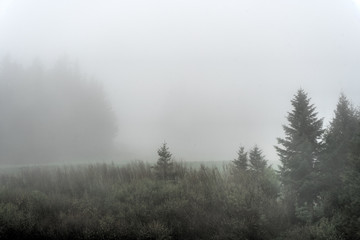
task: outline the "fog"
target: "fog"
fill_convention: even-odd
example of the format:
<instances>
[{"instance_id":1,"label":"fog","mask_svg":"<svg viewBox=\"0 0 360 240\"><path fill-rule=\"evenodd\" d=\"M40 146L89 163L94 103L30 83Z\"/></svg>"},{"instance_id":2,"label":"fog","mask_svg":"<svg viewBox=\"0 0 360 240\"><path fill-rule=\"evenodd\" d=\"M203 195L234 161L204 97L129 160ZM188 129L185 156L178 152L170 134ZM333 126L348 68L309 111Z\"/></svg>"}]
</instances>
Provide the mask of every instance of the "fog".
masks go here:
<instances>
[{"instance_id":1,"label":"fog","mask_svg":"<svg viewBox=\"0 0 360 240\"><path fill-rule=\"evenodd\" d=\"M360 105L360 7L352 0L336 0L290 1L286 0L262 1L258 0L226 1L80 1L0 0L0 57L9 57L26 68L38 61L47 69L52 69L60 57L66 56L77 64L82 76L97 82L99 88L103 87L104 97L116 116L117 129L115 142L119 161L138 159L152 162L157 158L156 150L165 140L176 159L187 161L221 161L234 159L239 146L252 147L255 143L263 150L270 164L279 164L274 147L277 143L275 138L283 136L282 125L286 123L286 116L291 107L290 100L299 88L305 88L326 125L331 118L341 91L356 105ZM29 111L28 116L43 113Z\"/></svg>"}]
</instances>

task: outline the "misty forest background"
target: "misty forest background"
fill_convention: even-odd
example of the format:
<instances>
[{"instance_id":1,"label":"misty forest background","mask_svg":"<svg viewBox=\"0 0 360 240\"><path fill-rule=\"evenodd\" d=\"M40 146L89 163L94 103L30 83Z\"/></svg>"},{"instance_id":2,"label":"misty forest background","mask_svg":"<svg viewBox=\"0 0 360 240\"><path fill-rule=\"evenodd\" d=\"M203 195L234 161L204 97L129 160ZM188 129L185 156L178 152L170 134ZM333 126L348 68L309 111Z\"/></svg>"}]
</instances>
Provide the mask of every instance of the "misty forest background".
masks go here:
<instances>
[{"instance_id":1,"label":"misty forest background","mask_svg":"<svg viewBox=\"0 0 360 240\"><path fill-rule=\"evenodd\" d=\"M108 159L116 161L116 148L113 141L118 133L117 121L100 83L80 75L78 69L64 59L59 60L53 68L47 69L37 62L28 67L24 67L8 58L2 61L0 68L0 157L2 165L21 164L16 167L2 167L0 173L0 239L137 239L355 239L360 239L360 111L341 93L332 120L326 127L305 90L299 89L290 100L292 107L287 114L287 122L283 123L284 137L279 139L276 148L281 164L275 170L267 161L261 149L256 145L249 149L240 146L233 160L218 166L212 166L206 163L196 166L189 162L176 161L167 143L159 143L157 162L103 163ZM91 159L93 164L62 164L67 163L82 163ZM30 165L50 162L54 165Z\"/></svg>"}]
</instances>

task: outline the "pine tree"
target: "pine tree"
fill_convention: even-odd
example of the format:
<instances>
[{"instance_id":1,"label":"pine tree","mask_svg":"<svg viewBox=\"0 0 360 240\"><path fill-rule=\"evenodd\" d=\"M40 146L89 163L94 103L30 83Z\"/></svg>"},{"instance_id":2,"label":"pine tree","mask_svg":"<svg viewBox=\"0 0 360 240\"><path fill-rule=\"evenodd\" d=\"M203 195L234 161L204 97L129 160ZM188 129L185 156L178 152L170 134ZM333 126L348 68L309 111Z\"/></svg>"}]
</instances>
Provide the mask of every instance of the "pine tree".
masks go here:
<instances>
[{"instance_id":1,"label":"pine tree","mask_svg":"<svg viewBox=\"0 0 360 240\"><path fill-rule=\"evenodd\" d=\"M263 172L267 165L267 162L264 157L262 153L262 152L256 144L250 151L249 154L249 164L250 169L256 172Z\"/></svg>"},{"instance_id":2,"label":"pine tree","mask_svg":"<svg viewBox=\"0 0 360 240\"><path fill-rule=\"evenodd\" d=\"M357 123L357 128L353 138L352 139L350 146L350 150L349 165L348 165L351 169L360 173L360 119L358 116L356 121Z\"/></svg>"},{"instance_id":3,"label":"pine tree","mask_svg":"<svg viewBox=\"0 0 360 240\"><path fill-rule=\"evenodd\" d=\"M328 216L332 215L336 209L340 207L339 200L338 190L344 187L343 186L341 178L345 170L350 164L351 146L357 130L357 119L355 110L347 99L344 94L341 94L335 112L334 110L335 115L330 124L324 136L325 148L320 160L321 183L323 194L326 199L325 210L325 214Z\"/></svg>"},{"instance_id":4,"label":"pine tree","mask_svg":"<svg viewBox=\"0 0 360 240\"><path fill-rule=\"evenodd\" d=\"M321 147L319 142L323 132L322 128L323 120L317 118L317 114L314 105L310 104L310 100L304 90L300 89L291 101L293 107L292 111L287 114L288 125L283 127L285 134L285 139L278 138L278 143L282 147L275 146L282 164L280 167L281 180L285 190L284 191L293 206L289 207L294 210L295 206L300 207L307 206L311 216L314 202L317 196L317 194L314 188L317 172L316 168ZM291 212L292 218L294 217L295 212Z\"/></svg>"},{"instance_id":5,"label":"pine tree","mask_svg":"<svg viewBox=\"0 0 360 240\"><path fill-rule=\"evenodd\" d=\"M237 151L238 156L237 158L233 160L233 162L236 168L240 170L247 170L248 164L248 160L247 153L244 148L244 147L241 146L239 149L238 153Z\"/></svg>"},{"instance_id":6,"label":"pine tree","mask_svg":"<svg viewBox=\"0 0 360 240\"><path fill-rule=\"evenodd\" d=\"M341 217L341 222L339 222L337 227L343 234L346 239L360 239L360 230L359 226L360 220L360 119L358 119L358 128L350 145L350 152L348 160L349 160L348 165L345 170L341 178L342 182L342 187L336 191L339 196L339 202Z\"/></svg>"},{"instance_id":7,"label":"pine tree","mask_svg":"<svg viewBox=\"0 0 360 240\"><path fill-rule=\"evenodd\" d=\"M159 156L157 163L154 168L155 168L157 176L161 179L166 180L172 177L173 167L172 155L170 152L166 142L164 142L162 146L159 148L157 152Z\"/></svg>"},{"instance_id":8,"label":"pine tree","mask_svg":"<svg viewBox=\"0 0 360 240\"><path fill-rule=\"evenodd\" d=\"M326 158L323 159L322 167L324 172L333 171L338 173L342 171L347 164L348 166L348 160L351 142L353 139L357 129L357 124L356 111L348 100L344 94L341 94L335 112L334 110L335 115L331 122L329 127L326 132L324 137Z\"/></svg>"}]
</instances>

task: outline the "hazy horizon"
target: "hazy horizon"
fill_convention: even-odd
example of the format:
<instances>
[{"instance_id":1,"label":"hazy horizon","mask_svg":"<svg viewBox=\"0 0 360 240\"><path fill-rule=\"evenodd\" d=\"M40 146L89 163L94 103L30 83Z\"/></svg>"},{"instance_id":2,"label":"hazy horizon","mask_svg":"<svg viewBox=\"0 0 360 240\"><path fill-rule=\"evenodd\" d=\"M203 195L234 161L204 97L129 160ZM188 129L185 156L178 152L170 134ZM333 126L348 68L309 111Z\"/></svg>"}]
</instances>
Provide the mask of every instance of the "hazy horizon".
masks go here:
<instances>
[{"instance_id":1,"label":"hazy horizon","mask_svg":"<svg viewBox=\"0 0 360 240\"><path fill-rule=\"evenodd\" d=\"M270 164L275 165L279 163L274 147L277 143L276 138L283 136L282 125L287 123L286 116L291 109L290 101L298 88L304 88L319 112L318 117L324 117L324 128L331 119L339 96L342 91L355 106L360 106L360 9L354 0L288 1L284 0L268 1L257 0L229 1L109 1L62 1L52 2L43 0L27 1L0 0L0 59L8 55L15 61L28 66L36 59L50 69L59 57L66 55L70 60L77 63L82 74L95 79L101 84L117 117L118 133L116 143L124 159L138 159L149 161L157 158L156 151L165 140L176 159L187 161L221 161L234 159L240 144L248 148L256 144L263 150Z\"/></svg>"}]
</instances>

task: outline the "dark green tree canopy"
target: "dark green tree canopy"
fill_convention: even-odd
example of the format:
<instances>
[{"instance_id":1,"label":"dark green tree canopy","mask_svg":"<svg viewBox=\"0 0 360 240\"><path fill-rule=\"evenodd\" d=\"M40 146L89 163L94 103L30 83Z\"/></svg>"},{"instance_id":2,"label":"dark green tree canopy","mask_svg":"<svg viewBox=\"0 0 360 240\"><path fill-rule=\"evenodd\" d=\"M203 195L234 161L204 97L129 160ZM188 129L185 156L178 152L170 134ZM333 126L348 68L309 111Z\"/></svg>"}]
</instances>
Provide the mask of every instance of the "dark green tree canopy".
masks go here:
<instances>
[{"instance_id":1,"label":"dark green tree canopy","mask_svg":"<svg viewBox=\"0 0 360 240\"><path fill-rule=\"evenodd\" d=\"M340 210L344 204L342 202L344 197L338 189L350 189L346 186L347 182L344 182L344 178L348 180L352 178L353 174L349 175L349 171L356 174L356 168L353 164L356 154L354 154L357 148L353 146L357 141L358 123L357 112L344 94L341 94L339 98L338 103L334 112L334 116L329 126L324 135L324 150L320 158L319 168L320 172L320 189L324 199L325 199L323 206L325 216L329 217Z\"/></svg>"},{"instance_id":2,"label":"dark green tree canopy","mask_svg":"<svg viewBox=\"0 0 360 240\"><path fill-rule=\"evenodd\" d=\"M280 167L281 176L283 184L291 187L296 193L298 202L308 202L310 205L315 197L310 182L314 179L316 172L316 168L315 167L318 161L319 154L322 146L320 142L323 131L322 126L323 120L317 118L317 114L314 105L310 104L310 99L305 91L301 89L297 91L297 92L291 102L293 110L287 114L288 125L283 126L285 138L278 138L278 144L281 146L275 146L282 164Z\"/></svg>"},{"instance_id":3,"label":"dark green tree canopy","mask_svg":"<svg viewBox=\"0 0 360 240\"><path fill-rule=\"evenodd\" d=\"M285 172L294 171L296 167L299 167L304 164L299 162L296 156L300 156L302 161L307 161L309 169L313 167L321 148L320 140L323 132L322 126L323 120L317 118L314 105L310 104L310 100L304 90L300 89L291 101L293 107L292 111L287 114L288 125L284 125L283 127L285 134L285 139L278 138L278 142L281 146L276 146L276 149L279 155Z\"/></svg>"},{"instance_id":4,"label":"dark green tree canopy","mask_svg":"<svg viewBox=\"0 0 360 240\"><path fill-rule=\"evenodd\" d=\"M236 153L238 154L237 158L233 160L233 162L236 168L240 170L246 170L248 166L248 158L247 153L242 145L239 149L240 150Z\"/></svg>"},{"instance_id":5,"label":"dark green tree canopy","mask_svg":"<svg viewBox=\"0 0 360 240\"><path fill-rule=\"evenodd\" d=\"M357 122L357 128L356 133L355 133L350 145L350 156L349 167L356 171L360 174L360 119L358 119Z\"/></svg>"},{"instance_id":6,"label":"dark green tree canopy","mask_svg":"<svg viewBox=\"0 0 360 240\"><path fill-rule=\"evenodd\" d=\"M157 152L159 157L156 166L155 164L155 169L157 174L159 178L164 179L168 179L172 177L173 170L173 166L172 155L170 152L166 142L164 142L162 146L159 148Z\"/></svg>"},{"instance_id":7,"label":"dark green tree canopy","mask_svg":"<svg viewBox=\"0 0 360 240\"><path fill-rule=\"evenodd\" d=\"M354 138L358 128L357 121L357 112L350 102L348 100L344 94L341 94L335 111L334 112L334 117L330 123L330 125L326 132L325 131L324 141L326 145L325 152L325 157L323 160L323 168L326 168L328 170L334 170L338 172L342 169L347 160L349 156L350 147L351 143Z\"/></svg>"},{"instance_id":8,"label":"dark green tree canopy","mask_svg":"<svg viewBox=\"0 0 360 240\"><path fill-rule=\"evenodd\" d=\"M329 185L337 185L340 181L340 176L344 170L349 164L349 158L351 149L351 145L356 135L358 128L358 123L357 112L350 102L348 100L344 94L341 94L335 111L334 112L334 117L324 135L324 142L325 144L320 163L320 169L322 176L326 178L325 182Z\"/></svg>"},{"instance_id":9,"label":"dark green tree canopy","mask_svg":"<svg viewBox=\"0 0 360 240\"><path fill-rule=\"evenodd\" d=\"M249 155L249 168L257 172L261 172L264 171L267 165L267 162L262 152L258 146L256 145L250 150Z\"/></svg>"}]
</instances>

